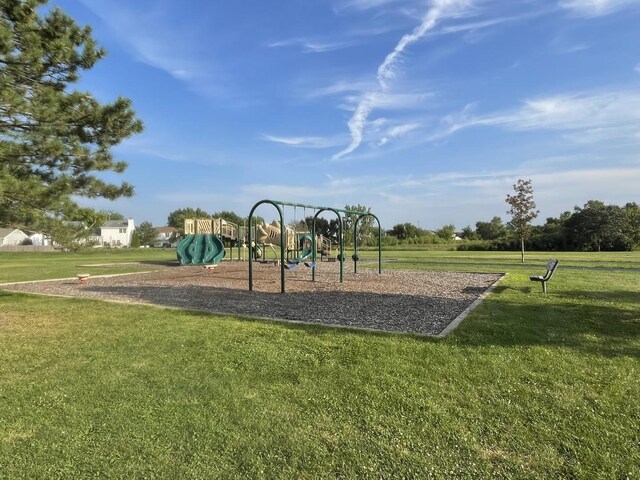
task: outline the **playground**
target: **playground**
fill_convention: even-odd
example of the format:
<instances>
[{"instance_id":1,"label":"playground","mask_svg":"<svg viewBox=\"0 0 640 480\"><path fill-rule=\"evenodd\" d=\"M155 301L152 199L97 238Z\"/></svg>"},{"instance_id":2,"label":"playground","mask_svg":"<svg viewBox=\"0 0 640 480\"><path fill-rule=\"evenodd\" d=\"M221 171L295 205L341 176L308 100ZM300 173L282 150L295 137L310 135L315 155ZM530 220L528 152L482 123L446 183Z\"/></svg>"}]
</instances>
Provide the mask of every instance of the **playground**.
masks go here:
<instances>
[{"instance_id":1,"label":"playground","mask_svg":"<svg viewBox=\"0 0 640 480\"><path fill-rule=\"evenodd\" d=\"M287 271L287 294L280 294L279 267L273 264L257 264L253 266L253 291L247 290L248 262L224 261L211 270L200 266L163 266L154 272L109 276L95 276L81 282L75 279L18 284L2 287L13 291L62 296L99 299L118 302L145 304L254 318L259 318L354 328L427 335L439 335L482 294L501 278L501 274L457 272L443 272L408 270L385 270L381 276L375 269L366 268L357 273L349 272L344 274L344 281L340 283L340 262L323 262L313 282L308 268L303 268Z\"/></svg>"},{"instance_id":2,"label":"playground","mask_svg":"<svg viewBox=\"0 0 640 480\"><path fill-rule=\"evenodd\" d=\"M184 237L176 248L177 262L154 266L153 271L123 275L92 276L89 272L76 273L76 279L9 285L4 288L18 291L58 296L92 298L119 302L145 304L254 318L433 336L443 335L454 329L485 293L501 279L501 273L437 272L425 270L382 270L381 237L380 222L372 212L338 209L268 200L255 203L248 217L249 227L232 224L221 218L184 219ZM358 223L368 215L378 223L378 268L358 268ZM286 206L295 208L310 209L314 212L312 229L300 231L286 224L284 212ZM340 222L336 245L316 232L316 220L323 211L335 214ZM252 221L257 207L271 204L277 211L279 219L260 225ZM342 215L353 214L353 253L348 262L344 240L344 221ZM267 247L272 250L272 259L266 259Z\"/></svg>"}]
</instances>

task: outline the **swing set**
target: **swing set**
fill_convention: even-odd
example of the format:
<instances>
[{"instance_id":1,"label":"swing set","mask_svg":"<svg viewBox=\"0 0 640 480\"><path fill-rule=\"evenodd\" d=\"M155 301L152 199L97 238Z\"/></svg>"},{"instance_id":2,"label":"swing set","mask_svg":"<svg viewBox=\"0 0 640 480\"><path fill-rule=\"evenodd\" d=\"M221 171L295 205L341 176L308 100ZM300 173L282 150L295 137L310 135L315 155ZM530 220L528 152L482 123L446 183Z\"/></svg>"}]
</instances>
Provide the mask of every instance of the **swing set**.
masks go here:
<instances>
[{"instance_id":1,"label":"swing set","mask_svg":"<svg viewBox=\"0 0 640 480\"><path fill-rule=\"evenodd\" d=\"M352 257L354 264L354 273L357 273L357 263L359 259L358 253L357 228L361 219L368 216L374 218L378 225L378 273L381 274L382 270L381 241L381 228L379 220L376 215L366 211L342 209L309 205L265 199L256 203L251 210L248 219L249 226L248 233L248 243L252 246L252 222L255 210L261 205L269 204L275 207L279 215L280 227L280 249L281 293L285 293L285 270L288 266L298 264L300 259L311 259L311 262L304 262L311 268L312 276L312 281L315 281L317 249L316 240L316 222L319 215L326 211L334 212L337 216L339 230L338 234L339 244L338 260L340 264L340 283L344 283L344 249L343 218L340 213L357 216L354 225L354 253ZM294 229L292 250L288 248L290 245L284 222L284 206L294 207L294 223L295 225L296 208L300 207L304 209L305 215L307 207L315 211L310 240L307 236L301 243ZM249 254L249 290L253 291L253 256ZM289 252L295 253L297 262L285 265ZM301 247L311 246L310 251ZM310 245L306 242L310 241Z\"/></svg>"}]
</instances>

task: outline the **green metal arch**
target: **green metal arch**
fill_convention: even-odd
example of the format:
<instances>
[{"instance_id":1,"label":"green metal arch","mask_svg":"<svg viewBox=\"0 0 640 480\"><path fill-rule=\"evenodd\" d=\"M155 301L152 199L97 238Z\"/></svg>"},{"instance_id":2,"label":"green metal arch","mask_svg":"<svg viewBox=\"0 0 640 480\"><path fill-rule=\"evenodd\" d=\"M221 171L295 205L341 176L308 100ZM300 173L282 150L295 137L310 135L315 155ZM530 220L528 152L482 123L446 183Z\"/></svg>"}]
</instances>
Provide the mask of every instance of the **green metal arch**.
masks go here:
<instances>
[{"instance_id":1,"label":"green metal arch","mask_svg":"<svg viewBox=\"0 0 640 480\"><path fill-rule=\"evenodd\" d=\"M284 266L285 256L284 225L284 221L282 209L279 204L271 200L261 200L254 205L250 212L248 220L249 230L248 228L249 258L249 291L253 291L253 255L251 255L252 239L252 226L253 214L258 207L263 204L269 204L273 206L277 209L279 215L281 228L280 231L280 245L281 249L280 256L281 282L281 293L285 293L285 270Z\"/></svg>"},{"instance_id":2,"label":"green metal arch","mask_svg":"<svg viewBox=\"0 0 640 480\"><path fill-rule=\"evenodd\" d=\"M249 247L251 250L252 236L252 222L255 211L260 205L267 204L274 206L277 210L279 215L281 228L280 231L280 258L281 280L281 293L285 293L285 273L284 262L286 257L284 231L284 219L282 206L288 206L309 208L317 211L314 217L312 232L314 244L316 235L316 221L319 214L325 211L332 211L337 215L339 222L340 268L340 282L343 283L344 273L344 262L343 258L344 248L344 243L343 220L339 212L358 215L354 225L354 255L357 256L357 227L360 219L366 216L370 216L374 218L378 224L378 251L379 275L382 271L381 254L381 227L380 222L377 216L369 212L355 210L341 209L286 202L274 200L264 199L256 203L251 209L248 220L249 225L248 236ZM253 256L249 254L249 290L253 291ZM317 254L315 244L313 250L313 260L315 264ZM312 277L315 282L315 266L312 270ZM354 264L354 272L357 273L357 260Z\"/></svg>"},{"instance_id":3,"label":"green metal arch","mask_svg":"<svg viewBox=\"0 0 640 480\"><path fill-rule=\"evenodd\" d=\"M316 212L313 219L312 236L315 242L316 236L316 221L320 213L326 211L330 211L334 212L337 216L339 224L339 244L340 252L339 256L340 266L340 283L343 283L344 273L344 261L342 253L344 252L344 246L343 223L342 218L339 213L337 209L326 207L328 208L322 208ZM317 248L314 248L313 257L314 264L316 262ZM313 268L312 273L312 280L315 281L315 268Z\"/></svg>"},{"instance_id":4,"label":"green metal arch","mask_svg":"<svg viewBox=\"0 0 640 480\"><path fill-rule=\"evenodd\" d=\"M354 223L354 258L357 258L358 253L357 249L358 245L357 234L357 230L358 224L363 217L369 216L374 218L378 224L378 272L380 275L382 271L381 248L381 227L380 222L377 216L368 212L360 214ZM354 263L354 273L357 273L357 259Z\"/></svg>"}]
</instances>

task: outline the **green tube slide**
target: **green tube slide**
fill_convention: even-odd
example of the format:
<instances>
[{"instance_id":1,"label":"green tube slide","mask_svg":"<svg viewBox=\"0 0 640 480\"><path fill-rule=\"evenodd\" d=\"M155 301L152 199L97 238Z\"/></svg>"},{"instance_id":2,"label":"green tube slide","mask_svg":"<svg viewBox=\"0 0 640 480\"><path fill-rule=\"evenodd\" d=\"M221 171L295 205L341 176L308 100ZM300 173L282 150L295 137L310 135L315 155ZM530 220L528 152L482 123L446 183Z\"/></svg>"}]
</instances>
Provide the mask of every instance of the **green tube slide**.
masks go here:
<instances>
[{"instance_id":1,"label":"green tube slide","mask_svg":"<svg viewBox=\"0 0 640 480\"><path fill-rule=\"evenodd\" d=\"M193 240L189 246L188 251L192 264L199 264L203 263L202 260L204 240L204 235L200 234L196 234Z\"/></svg>"},{"instance_id":2,"label":"green tube slide","mask_svg":"<svg viewBox=\"0 0 640 480\"><path fill-rule=\"evenodd\" d=\"M311 246L311 248L301 250L300 255L297 259L293 260L294 263L301 263L305 261L313 258L313 245L314 243L312 237L308 235L303 235L305 236L301 236L300 240L303 240L307 244Z\"/></svg>"},{"instance_id":3,"label":"green tube slide","mask_svg":"<svg viewBox=\"0 0 640 480\"><path fill-rule=\"evenodd\" d=\"M222 260L225 255L225 250L222 241L216 236L212 234L198 234L194 235L187 235L180 243L177 248L177 253L178 259L183 266L189 264L194 265L217 264Z\"/></svg>"},{"instance_id":4,"label":"green tube slide","mask_svg":"<svg viewBox=\"0 0 640 480\"><path fill-rule=\"evenodd\" d=\"M181 265L189 264L191 263L190 258L190 254L189 256L188 251L190 244L194 241L195 235L186 235L177 246L176 251L178 259Z\"/></svg>"},{"instance_id":5,"label":"green tube slide","mask_svg":"<svg viewBox=\"0 0 640 480\"><path fill-rule=\"evenodd\" d=\"M217 264L221 261L225 254L224 246L222 242L217 236L213 235L205 235L205 247L203 259L202 259L204 264Z\"/></svg>"}]
</instances>

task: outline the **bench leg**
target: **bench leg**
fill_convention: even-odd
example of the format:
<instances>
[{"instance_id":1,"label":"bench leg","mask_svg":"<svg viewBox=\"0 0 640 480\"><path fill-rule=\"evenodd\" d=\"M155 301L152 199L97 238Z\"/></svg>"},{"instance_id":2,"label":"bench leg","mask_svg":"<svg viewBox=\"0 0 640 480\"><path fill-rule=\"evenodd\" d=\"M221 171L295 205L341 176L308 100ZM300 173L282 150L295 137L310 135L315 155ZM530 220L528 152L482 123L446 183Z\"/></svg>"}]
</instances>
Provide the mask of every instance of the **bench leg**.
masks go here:
<instances>
[{"instance_id":1,"label":"bench leg","mask_svg":"<svg viewBox=\"0 0 640 480\"><path fill-rule=\"evenodd\" d=\"M543 281L544 282L540 282L542 283L543 292L546 296L547 292L547 282Z\"/></svg>"}]
</instances>

